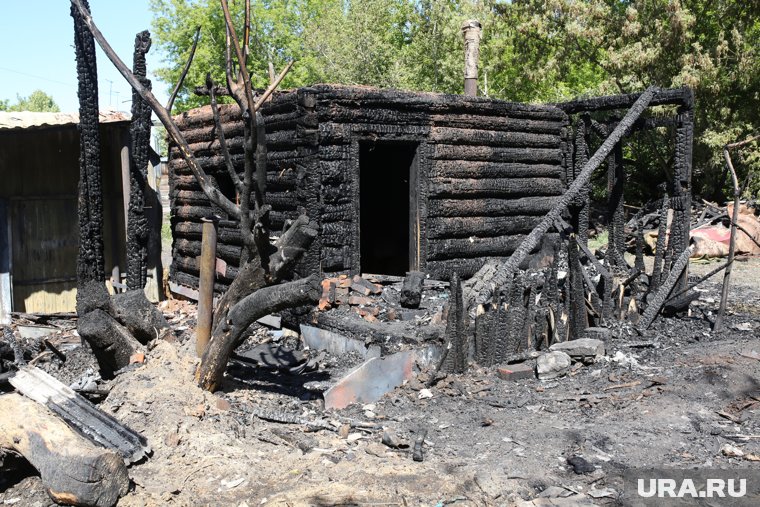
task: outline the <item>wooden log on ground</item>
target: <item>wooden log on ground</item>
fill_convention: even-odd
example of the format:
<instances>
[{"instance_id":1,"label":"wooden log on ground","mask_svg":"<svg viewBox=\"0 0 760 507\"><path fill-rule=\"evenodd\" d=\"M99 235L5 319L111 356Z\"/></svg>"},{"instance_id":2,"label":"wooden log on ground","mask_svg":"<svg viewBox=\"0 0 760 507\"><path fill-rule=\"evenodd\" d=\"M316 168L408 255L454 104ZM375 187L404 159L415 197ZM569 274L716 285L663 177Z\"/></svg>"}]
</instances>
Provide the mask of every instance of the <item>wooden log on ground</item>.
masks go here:
<instances>
[{"instance_id":1,"label":"wooden log on ground","mask_svg":"<svg viewBox=\"0 0 760 507\"><path fill-rule=\"evenodd\" d=\"M113 295L112 300L115 311L115 316L118 321L127 328L130 332L140 343L145 344L151 340L162 335L169 325L161 312L147 298L143 290L131 290L126 292Z\"/></svg>"},{"instance_id":2,"label":"wooden log on ground","mask_svg":"<svg viewBox=\"0 0 760 507\"><path fill-rule=\"evenodd\" d=\"M114 372L130 364L130 357L141 349L141 344L132 336L128 330L107 313L100 309L96 309L79 317L77 330L80 336L90 344L100 367L101 377L108 378L112 377Z\"/></svg>"},{"instance_id":3,"label":"wooden log on ground","mask_svg":"<svg viewBox=\"0 0 760 507\"><path fill-rule=\"evenodd\" d=\"M0 448L12 450L24 456L39 472L44 486L52 499L57 503L82 506L109 507L115 505L119 498L127 493L129 485L128 473L122 457L113 451L97 447L83 438L46 408L15 393L0 395Z\"/></svg>"}]
</instances>

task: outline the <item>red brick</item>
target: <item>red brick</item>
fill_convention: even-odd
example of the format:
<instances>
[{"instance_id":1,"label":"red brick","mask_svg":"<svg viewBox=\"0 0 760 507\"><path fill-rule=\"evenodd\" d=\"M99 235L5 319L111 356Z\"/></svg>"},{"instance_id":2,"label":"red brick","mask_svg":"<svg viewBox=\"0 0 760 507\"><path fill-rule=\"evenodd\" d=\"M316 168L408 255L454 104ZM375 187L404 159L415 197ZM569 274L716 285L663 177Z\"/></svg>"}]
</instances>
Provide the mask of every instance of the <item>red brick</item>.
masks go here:
<instances>
[{"instance_id":1,"label":"red brick","mask_svg":"<svg viewBox=\"0 0 760 507\"><path fill-rule=\"evenodd\" d=\"M511 365L504 367L497 368L497 376L501 379L514 381L524 379L531 379L535 378L534 368L527 364L521 363L519 364Z\"/></svg>"}]
</instances>

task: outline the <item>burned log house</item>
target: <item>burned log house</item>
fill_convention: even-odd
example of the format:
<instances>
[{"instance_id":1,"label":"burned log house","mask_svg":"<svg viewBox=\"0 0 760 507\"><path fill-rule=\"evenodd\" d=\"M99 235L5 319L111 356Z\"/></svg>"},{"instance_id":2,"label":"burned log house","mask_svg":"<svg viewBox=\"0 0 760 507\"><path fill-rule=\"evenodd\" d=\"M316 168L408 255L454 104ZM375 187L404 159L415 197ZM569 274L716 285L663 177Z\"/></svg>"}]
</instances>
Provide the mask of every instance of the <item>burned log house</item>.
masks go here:
<instances>
[{"instance_id":1,"label":"burned log house","mask_svg":"<svg viewBox=\"0 0 760 507\"><path fill-rule=\"evenodd\" d=\"M268 144L267 199L275 231L303 210L320 224L320 234L298 268L297 273L368 273L398 275L419 269L435 279L447 280L456 272L463 280L473 275L490 260L505 261L571 185L599 143L604 140L640 95L636 94L602 97L551 105L527 105L483 98L323 85L278 94L263 108ZM693 98L689 89L658 90L627 135L643 129L657 129L663 145L674 151L673 179L667 182L663 208L672 210L671 241L660 249L648 288L626 281L615 300L613 278L627 279L634 270L625 263L623 138L607 158L609 243L604 267L588 250L589 186L572 204L548 236L572 237L556 258L570 259L570 272L574 263L592 265L601 280L597 283L577 271L561 289L568 297L556 295L556 283L545 283L545 304L558 304L557 315L570 313L568 323L579 331L593 323L586 315L572 318L572 290L577 304L589 298L597 323L615 314L620 317L649 291L655 290L688 243L693 115ZM188 294L198 286L202 217L219 215L216 292L222 292L237 273L241 243L236 223L227 219L222 210L212 207L175 148L169 162L174 245L171 278L173 289ZM226 173L210 107L202 107L175 117L198 159L223 192L234 199L234 188ZM242 171L242 124L236 106L224 106L220 114L235 165ZM528 292L512 295L527 305ZM654 114L653 106L670 106ZM635 269L645 270L637 257ZM511 348L519 349L527 344L515 343Z\"/></svg>"}]
</instances>

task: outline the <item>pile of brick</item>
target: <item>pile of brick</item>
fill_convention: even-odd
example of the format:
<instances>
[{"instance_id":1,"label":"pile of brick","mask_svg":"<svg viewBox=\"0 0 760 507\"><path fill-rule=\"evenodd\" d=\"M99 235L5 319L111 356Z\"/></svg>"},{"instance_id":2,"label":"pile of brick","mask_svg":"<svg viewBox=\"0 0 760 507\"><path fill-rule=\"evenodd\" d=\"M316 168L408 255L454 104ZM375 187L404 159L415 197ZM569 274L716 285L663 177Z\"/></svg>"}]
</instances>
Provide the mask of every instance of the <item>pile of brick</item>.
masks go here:
<instances>
[{"instance_id":1,"label":"pile of brick","mask_svg":"<svg viewBox=\"0 0 760 507\"><path fill-rule=\"evenodd\" d=\"M337 277L322 279L322 294L318 306L319 311L324 311L344 305L348 305L362 317L369 322L376 322L380 311L380 307L375 299L369 296L382 294L382 286L373 283L357 275L352 278L344 274Z\"/></svg>"}]
</instances>

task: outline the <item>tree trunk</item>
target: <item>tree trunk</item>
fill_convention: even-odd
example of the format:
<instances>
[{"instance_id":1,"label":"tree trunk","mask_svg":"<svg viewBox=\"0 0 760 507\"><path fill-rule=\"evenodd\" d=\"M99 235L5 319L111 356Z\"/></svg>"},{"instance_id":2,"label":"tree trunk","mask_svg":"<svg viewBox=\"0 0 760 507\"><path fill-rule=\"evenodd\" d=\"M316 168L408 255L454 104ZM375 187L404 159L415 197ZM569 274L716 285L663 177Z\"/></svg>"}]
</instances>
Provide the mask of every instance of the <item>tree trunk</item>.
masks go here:
<instances>
[{"instance_id":1,"label":"tree trunk","mask_svg":"<svg viewBox=\"0 0 760 507\"><path fill-rule=\"evenodd\" d=\"M267 314L291 307L308 304L315 304L318 300L321 292L321 288L317 276L313 275L307 278L262 288L245 297L231 308L226 319L217 326L212 340L208 346L202 358L201 364L196 373L196 379L201 388L214 392L219 387L230 356L239 343L240 337L253 322Z\"/></svg>"}]
</instances>

